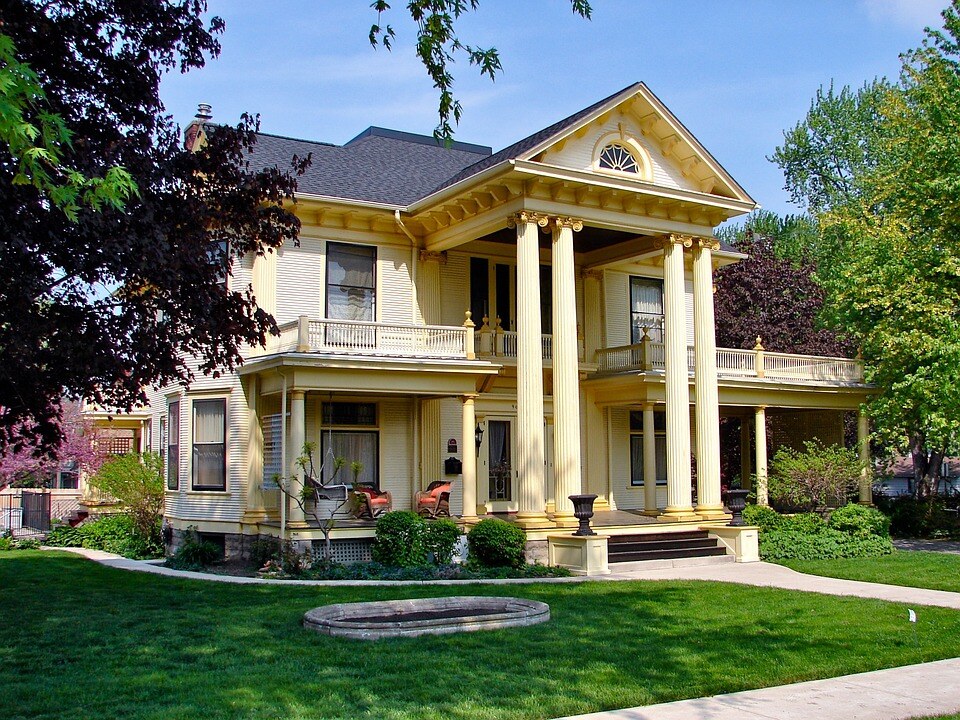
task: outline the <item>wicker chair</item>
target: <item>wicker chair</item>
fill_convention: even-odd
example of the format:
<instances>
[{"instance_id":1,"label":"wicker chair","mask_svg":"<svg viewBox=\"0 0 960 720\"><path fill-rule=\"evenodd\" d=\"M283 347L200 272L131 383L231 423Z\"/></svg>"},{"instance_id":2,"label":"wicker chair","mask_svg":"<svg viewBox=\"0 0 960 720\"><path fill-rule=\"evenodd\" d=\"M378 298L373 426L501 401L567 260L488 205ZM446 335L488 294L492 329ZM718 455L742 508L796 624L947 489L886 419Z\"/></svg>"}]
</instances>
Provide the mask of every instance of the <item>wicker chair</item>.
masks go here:
<instances>
[{"instance_id":1,"label":"wicker chair","mask_svg":"<svg viewBox=\"0 0 960 720\"><path fill-rule=\"evenodd\" d=\"M356 500L355 513L357 518L375 519L381 515L392 510L392 494L388 491L379 491L371 486L363 485L354 485L354 492Z\"/></svg>"},{"instance_id":2,"label":"wicker chair","mask_svg":"<svg viewBox=\"0 0 960 720\"><path fill-rule=\"evenodd\" d=\"M449 501L452 484L450 481L432 481L425 491L415 493L414 504L416 512L422 516L430 518L435 518L442 515L450 516Z\"/></svg>"}]
</instances>

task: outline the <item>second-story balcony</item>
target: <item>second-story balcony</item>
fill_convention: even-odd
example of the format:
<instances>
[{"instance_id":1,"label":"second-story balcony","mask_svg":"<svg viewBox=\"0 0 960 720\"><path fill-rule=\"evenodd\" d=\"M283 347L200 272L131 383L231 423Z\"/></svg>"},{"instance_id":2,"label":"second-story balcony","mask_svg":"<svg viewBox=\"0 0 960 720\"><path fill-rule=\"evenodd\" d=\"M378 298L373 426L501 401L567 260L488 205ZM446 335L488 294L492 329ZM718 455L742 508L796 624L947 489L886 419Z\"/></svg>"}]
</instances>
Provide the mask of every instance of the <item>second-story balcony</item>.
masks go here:
<instances>
[{"instance_id":1,"label":"second-story balcony","mask_svg":"<svg viewBox=\"0 0 960 720\"><path fill-rule=\"evenodd\" d=\"M458 359L467 359L468 336L473 334L465 327L386 323L324 319L313 319L303 316L296 320L281 324L279 337L270 337L265 353L304 352L358 356Z\"/></svg>"},{"instance_id":2,"label":"second-story balcony","mask_svg":"<svg viewBox=\"0 0 960 720\"><path fill-rule=\"evenodd\" d=\"M759 348L755 350L716 348L716 364L718 377L761 378L792 381L816 381L832 383L864 383L863 361L843 358L769 352ZM615 373L635 371L646 372L663 372L665 368L665 357L664 344L645 340L639 343L597 350L598 372L603 373ZM693 345L687 347L688 372L694 372L695 353Z\"/></svg>"}]
</instances>

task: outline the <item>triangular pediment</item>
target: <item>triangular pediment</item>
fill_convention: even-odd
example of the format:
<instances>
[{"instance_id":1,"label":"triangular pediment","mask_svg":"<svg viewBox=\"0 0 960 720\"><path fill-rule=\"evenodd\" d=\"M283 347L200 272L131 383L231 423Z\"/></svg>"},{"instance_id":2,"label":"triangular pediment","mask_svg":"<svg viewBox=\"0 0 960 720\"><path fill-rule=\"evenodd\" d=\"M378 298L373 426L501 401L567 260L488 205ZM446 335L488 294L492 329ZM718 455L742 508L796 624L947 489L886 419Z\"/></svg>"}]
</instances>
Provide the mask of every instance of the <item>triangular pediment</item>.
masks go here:
<instances>
[{"instance_id":1,"label":"triangular pediment","mask_svg":"<svg viewBox=\"0 0 960 720\"><path fill-rule=\"evenodd\" d=\"M752 203L752 199L687 129L644 84L639 83L624 90L573 123L537 143L516 158L595 174L601 177L641 181L662 187L697 192Z\"/></svg>"}]
</instances>

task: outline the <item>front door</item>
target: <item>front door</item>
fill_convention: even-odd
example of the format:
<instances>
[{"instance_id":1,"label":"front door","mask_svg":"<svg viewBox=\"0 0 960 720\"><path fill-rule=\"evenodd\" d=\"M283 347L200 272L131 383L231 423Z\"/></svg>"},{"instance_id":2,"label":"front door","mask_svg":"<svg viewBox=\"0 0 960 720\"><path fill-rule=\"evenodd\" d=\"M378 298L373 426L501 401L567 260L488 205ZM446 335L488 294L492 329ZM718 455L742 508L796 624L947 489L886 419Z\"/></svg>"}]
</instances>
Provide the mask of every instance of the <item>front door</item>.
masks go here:
<instances>
[{"instance_id":1,"label":"front door","mask_svg":"<svg viewBox=\"0 0 960 720\"><path fill-rule=\"evenodd\" d=\"M516 512L517 506L513 494L515 479L515 470L513 466L514 449L513 444L513 419L488 419L484 441L487 447L484 457L488 482L488 512Z\"/></svg>"}]
</instances>

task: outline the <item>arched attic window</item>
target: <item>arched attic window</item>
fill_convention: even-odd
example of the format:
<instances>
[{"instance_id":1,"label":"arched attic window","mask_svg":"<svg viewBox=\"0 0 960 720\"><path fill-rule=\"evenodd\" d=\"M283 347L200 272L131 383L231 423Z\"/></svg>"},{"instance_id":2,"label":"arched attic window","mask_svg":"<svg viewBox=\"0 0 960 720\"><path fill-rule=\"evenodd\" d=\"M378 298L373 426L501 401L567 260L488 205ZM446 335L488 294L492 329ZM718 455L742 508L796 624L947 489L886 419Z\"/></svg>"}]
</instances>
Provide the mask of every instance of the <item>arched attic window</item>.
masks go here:
<instances>
[{"instance_id":1,"label":"arched attic window","mask_svg":"<svg viewBox=\"0 0 960 720\"><path fill-rule=\"evenodd\" d=\"M641 174L641 166L637 159L626 144L618 142L611 142L604 146L599 155L597 162L600 169L637 174Z\"/></svg>"}]
</instances>

